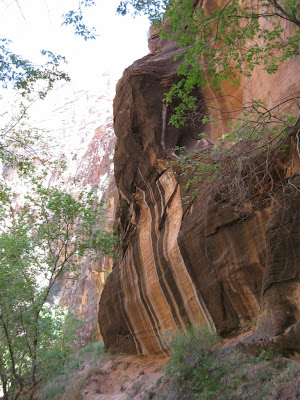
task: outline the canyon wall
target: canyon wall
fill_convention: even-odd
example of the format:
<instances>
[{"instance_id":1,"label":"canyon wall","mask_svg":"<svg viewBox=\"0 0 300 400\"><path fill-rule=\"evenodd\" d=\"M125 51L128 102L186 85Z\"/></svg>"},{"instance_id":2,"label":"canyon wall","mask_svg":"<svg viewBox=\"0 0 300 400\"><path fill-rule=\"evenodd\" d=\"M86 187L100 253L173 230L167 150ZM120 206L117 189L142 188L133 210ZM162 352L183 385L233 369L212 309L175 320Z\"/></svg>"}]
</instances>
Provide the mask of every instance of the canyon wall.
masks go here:
<instances>
[{"instance_id":1,"label":"canyon wall","mask_svg":"<svg viewBox=\"0 0 300 400\"><path fill-rule=\"evenodd\" d=\"M116 209L117 193L113 177L113 154L116 141L113 128L112 106L116 80L115 76L104 73L98 75L98 80L93 89L81 89L70 83L57 84L44 100L31 104L28 125L28 129L39 132L49 148L47 156L65 161L66 168L63 173L54 169L46 178L44 184L50 186L58 182L75 195L83 188L87 186L97 191L98 198L105 201L104 221L99 222L106 225L107 229L112 229ZM61 306L70 308L83 323L78 330L78 344L83 345L91 341L100 339L100 333L97 320L99 300L106 279L112 269L112 260L107 256L100 255L96 262L85 258L76 274L72 273L61 284L57 283L53 292ZM17 193L23 194L23 182L19 177L16 169L6 168L4 172L6 179ZM39 163L36 167L38 172Z\"/></svg>"},{"instance_id":2,"label":"canyon wall","mask_svg":"<svg viewBox=\"0 0 300 400\"><path fill-rule=\"evenodd\" d=\"M199 185L199 195L186 205L182 200L186 193L186 177L180 175L180 169L171 162L176 160L175 146L184 146L190 151L209 146L227 131L226 124L216 129L206 123L201 127L191 124L178 128L167 124L171 114L162 101L165 94L178 79L177 70L180 60L173 61L178 50L174 44L160 38L152 27L149 43L151 53L128 68L118 84L114 104L114 126L117 139L114 158L116 183L119 195L115 225L119 232L122 245L119 250L119 261L115 264L106 284L100 300L99 323L106 347L114 351L143 354L163 353L167 351L171 335L193 324L208 326L224 335L238 329L240 325L257 323L257 328L250 340L277 340L284 352L299 351L300 338L300 191L299 158L294 137L291 137L290 168L284 170L287 189L262 207L251 210L245 214L238 211L231 200L213 197L205 186ZM268 107L275 106L278 99L300 96L299 58L294 57L280 67L276 74L269 75L258 66L251 78L244 78L239 88L226 87L225 95L206 88L197 93L207 105L232 111L232 98L241 104L247 104L252 99L263 99ZM198 133L204 131L208 136L207 141L197 141Z\"/></svg>"},{"instance_id":3,"label":"canyon wall","mask_svg":"<svg viewBox=\"0 0 300 400\"><path fill-rule=\"evenodd\" d=\"M87 185L95 189L100 199L105 201L105 208L104 223L108 230L112 230L116 209L117 193L113 177L113 154L116 141L113 128L113 119L111 110L115 83L115 77L103 74L94 90L76 90L72 92L62 90L61 103L57 103L57 93L54 93L55 108L50 115L53 120L47 122L47 128L51 130L51 135L55 137L55 142L59 143L58 156L66 161L67 168L64 174L63 178L67 187L76 178L78 190ZM82 326L78 327L77 334L78 345L82 346L92 341L99 340L101 337L97 320L99 301L106 279L112 269L112 259L107 256L99 255L97 261L91 261L88 257L84 259L77 274L76 278L72 275L57 289L61 307L69 307L82 322ZM54 173L49 182L55 181L56 177Z\"/></svg>"}]
</instances>

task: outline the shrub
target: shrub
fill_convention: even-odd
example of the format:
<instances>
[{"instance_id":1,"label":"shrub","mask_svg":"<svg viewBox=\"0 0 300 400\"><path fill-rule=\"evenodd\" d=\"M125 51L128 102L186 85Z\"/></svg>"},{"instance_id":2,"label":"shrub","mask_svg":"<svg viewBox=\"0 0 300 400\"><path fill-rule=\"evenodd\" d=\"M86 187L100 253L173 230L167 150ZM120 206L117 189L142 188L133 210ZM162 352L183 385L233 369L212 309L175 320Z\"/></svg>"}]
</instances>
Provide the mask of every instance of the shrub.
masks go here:
<instances>
[{"instance_id":1,"label":"shrub","mask_svg":"<svg viewBox=\"0 0 300 400\"><path fill-rule=\"evenodd\" d=\"M181 332L174 337L171 342L171 360L168 366L168 372L180 372L181 368L189 367L193 367L207 358L209 354L211 354L212 350L218 343L220 339L216 333L197 325L189 328L187 332Z\"/></svg>"},{"instance_id":2,"label":"shrub","mask_svg":"<svg viewBox=\"0 0 300 400\"><path fill-rule=\"evenodd\" d=\"M196 399L227 400L271 400L275 398L283 400L296 400L300 389L300 382L299 367L270 350L264 350L258 355L247 355L241 346L229 346L221 348L218 344L220 340L217 334L197 326L189 329L187 333L180 333L171 341L171 358L167 367L166 376L152 388L145 399L168 400L192 400Z\"/></svg>"},{"instance_id":3,"label":"shrub","mask_svg":"<svg viewBox=\"0 0 300 400\"><path fill-rule=\"evenodd\" d=\"M63 394L65 391L65 385L66 384L54 382L56 383L51 383L46 386L43 392L43 396L42 399L45 400L51 400L56 398L56 396Z\"/></svg>"},{"instance_id":4,"label":"shrub","mask_svg":"<svg viewBox=\"0 0 300 400\"><path fill-rule=\"evenodd\" d=\"M104 342L93 342L95 343L90 343L80 349L74 354L72 356L64 367L60 369L59 374L53 375L53 380L43 387L41 391L43 400L59 400L67 398L71 400L81 400L81 392L80 387L84 379L88 379L95 373L101 373L101 369L99 365L104 359ZM84 374L82 376L75 371L81 370L84 363L87 363Z\"/></svg>"},{"instance_id":5,"label":"shrub","mask_svg":"<svg viewBox=\"0 0 300 400\"><path fill-rule=\"evenodd\" d=\"M104 343L102 342L92 342L94 343L89 343L78 351L78 355L83 356L89 354L89 355L92 354L96 356L103 354L104 350Z\"/></svg>"}]
</instances>

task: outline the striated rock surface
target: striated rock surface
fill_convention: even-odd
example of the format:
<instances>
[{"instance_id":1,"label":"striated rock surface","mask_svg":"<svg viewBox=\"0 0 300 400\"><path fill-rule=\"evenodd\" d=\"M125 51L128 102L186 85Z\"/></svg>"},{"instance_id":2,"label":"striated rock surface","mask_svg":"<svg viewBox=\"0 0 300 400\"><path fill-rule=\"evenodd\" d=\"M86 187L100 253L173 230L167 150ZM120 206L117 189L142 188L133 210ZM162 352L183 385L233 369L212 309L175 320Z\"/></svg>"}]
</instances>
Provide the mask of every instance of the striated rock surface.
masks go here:
<instances>
[{"instance_id":1,"label":"striated rock surface","mask_svg":"<svg viewBox=\"0 0 300 400\"><path fill-rule=\"evenodd\" d=\"M199 186L199 195L188 207L182 202L186 181L170 163L174 156L174 146L185 146L188 151L208 145L227 130L225 124L218 131L205 125L200 128L209 135L206 143L196 141L199 128L191 124L177 129L167 124L171 113L162 103L164 95L176 80L178 63L174 58L178 51L174 44L160 39L153 28L149 41L151 54L136 62L126 70L118 84L114 105L114 124L117 141L115 153L115 179L120 194L115 223L119 231L122 244L119 260L108 279L101 297L99 317L100 327L106 346L111 350L144 354L167 352L170 335L193 324L208 325L224 334L236 329L242 324L258 321L257 331L251 339L277 339L286 351L299 351L300 291L300 208L299 175L295 174L289 183L289 189L262 209L253 210L244 215L238 213L232 204L214 198ZM199 94L207 106L214 105L229 112L234 109L233 96L241 105L250 102L249 92L255 99L262 98L269 107L274 106L280 97L300 95L298 61L296 57L281 66L275 75L269 76L258 67L251 79L244 79L240 88L227 88L223 96L206 89ZM296 152L293 161L293 173L300 167L299 158Z\"/></svg>"}]
</instances>

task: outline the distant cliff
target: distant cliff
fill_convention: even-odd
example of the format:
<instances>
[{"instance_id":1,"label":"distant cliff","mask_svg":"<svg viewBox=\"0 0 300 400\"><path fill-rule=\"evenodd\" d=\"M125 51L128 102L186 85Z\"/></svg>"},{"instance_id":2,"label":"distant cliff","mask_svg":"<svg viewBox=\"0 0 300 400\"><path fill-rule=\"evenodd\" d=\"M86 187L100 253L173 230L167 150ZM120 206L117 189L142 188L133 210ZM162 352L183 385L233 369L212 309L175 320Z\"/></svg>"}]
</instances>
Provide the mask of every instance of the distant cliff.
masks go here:
<instances>
[{"instance_id":1,"label":"distant cliff","mask_svg":"<svg viewBox=\"0 0 300 400\"><path fill-rule=\"evenodd\" d=\"M122 242L120 257L106 283L100 302L99 320L101 332L107 347L112 350L142 354L161 353L167 349L168 335L194 324L212 324L222 335L235 330L242 324L258 322L254 339L276 339L284 351L300 351L300 192L299 157L296 151L295 135L290 138L290 151L282 166L281 180L291 180L285 193L280 192L262 207L250 210L247 214L238 213L232 200L214 196L203 186L199 185L199 195L187 206L182 200L186 193L186 180L170 162L175 159L174 150L176 146L185 146L188 150L201 149L204 143L197 140L197 128L191 125L179 128L164 123L170 116L170 111L165 109L162 101L166 92L178 80L177 71L180 60L173 61L178 51L175 45L160 38L152 28L149 44L151 54L136 62L126 70L118 84L114 105L114 127L117 138L114 161L116 183L119 193L119 197L115 222ZM230 112L235 102L246 104L252 96L263 100L270 108L280 98L298 96L300 91L299 59L295 57L279 67L277 74L269 75L260 67L255 68L252 78L244 78L240 87L225 87L225 96L207 88L198 93L206 105ZM218 131L209 125L202 127L208 136L208 143L213 144L227 130L225 122Z\"/></svg>"},{"instance_id":2,"label":"distant cliff","mask_svg":"<svg viewBox=\"0 0 300 400\"><path fill-rule=\"evenodd\" d=\"M97 191L100 199L104 200L106 209L105 221L100 222L106 224L107 229L112 229L116 208L117 193L113 177L113 154L116 140L113 129L112 103L115 81L111 76L103 75L97 85L101 86L93 91L87 90L75 91L71 93L63 88L60 103L55 99L55 108L50 115L52 119L47 126L51 134L60 145L57 150L59 157L66 160L67 166L64 177L66 185L76 179L78 187L89 185ZM59 291L60 305L69 307L84 323L78 331L78 341L81 345L100 338L100 334L97 320L99 300L106 279L112 269L112 260L105 256L100 255L97 261L84 260L75 280L73 276L62 284ZM54 173L51 180L57 179Z\"/></svg>"},{"instance_id":3,"label":"distant cliff","mask_svg":"<svg viewBox=\"0 0 300 400\"><path fill-rule=\"evenodd\" d=\"M97 192L99 199L105 200L106 212L105 220L100 222L106 224L107 229L112 229L116 207L117 193L113 177L113 154L116 140L113 129L112 105L116 79L108 74L101 74L93 90L82 90L74 88L72 84L66 83L56 86L44 101L34 103L30 108L29 123L36 129L40 130L45 141L49 147L48 157L65 161L66 165L66 170L58 175L55 169L47 178L46 184L50 186L57 181L72 191L76 196L76 190L80 191L84 186L89 185ZM85 258L77 277L73 275L56 286L54 294L58 296L61 306L68 306L83 321L83 325L78 332L78 342L82 345L92 340L99 339L100 335L98 324L98 308L100 295L103 289L105 281L111 270L112 260L105 256L100 256L96 262ZM15 169L6 169L5 175L16 191L22 193L22 184Z\"/></svg>"}]
</instances>

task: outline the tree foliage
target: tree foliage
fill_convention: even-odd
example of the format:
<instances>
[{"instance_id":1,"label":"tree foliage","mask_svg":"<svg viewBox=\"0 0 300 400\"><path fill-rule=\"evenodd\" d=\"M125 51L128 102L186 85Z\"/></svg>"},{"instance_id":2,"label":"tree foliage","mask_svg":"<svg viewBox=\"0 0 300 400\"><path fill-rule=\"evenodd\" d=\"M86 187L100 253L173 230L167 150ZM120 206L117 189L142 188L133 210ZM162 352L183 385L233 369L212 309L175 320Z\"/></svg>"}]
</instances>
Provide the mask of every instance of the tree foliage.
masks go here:
<instances>
[{"instance_id":1,"label":"tree foliage","mask_svg":"<svg viewBox=\"0 0 300 400\"><path fill-rule=\"evenodd\" d=\"M27 123L27 107L23 107L20 116L17 112L13 120L8 119L0 132L0 160L3 173L0 180L0 380L5 400L32 399L39 383L49 378L62 367L71 351L74 339L74 324L76 320L65 310L60 309L55 302L54 290L58 283L63 285L66 274L73 279L77 278L80 266L85 258L98 257L100 253L114 256L114 248L117 243L117 239L112 232L106 232L104 216L105 206L103 202L98 200L96 192L79 188L76 183L72 186L61 183L59 177L63 172L61 162L51 159L45 139L39 130L33 130ZM13 191L6 179L6 171L18 173L18 185ZM46 186L50 174L56 174L56 185ZM43 150L40 145L46 145Z\"/></svg>"},{"instance_id":2,"label":"tree foliage","mask_svg":"<svg viewBox=\"0 0 300 400\"><path fill-rule=\"evenodd\" d=\"M181 78L166 95L166 102L171 103L175 99L180 100L179 105L175 107L173 115L170 122L178 127L186 123L185 112L195 108L197 100L193 94L194 89L208 85L216 89L220 87L225 80L231 81L232 85L239 85L241 76L250 77L256 65L263 65L265 70L271 75L278 70L279 65L287 59L299 54L300 27L298 2L294 0L283 1L267 0L253 0L249 1L229 0L222 7L213 9L208 15L204 8L195 7L197 3L193 0L147 1L132 0L121 2L118 9L119 13L124 14L134 8L134 14L143 12L148 15L152 22L162 21L162 11L166 10L163 17L165 22L159 27L159 34L169 40L174 40L181 51L177 58L184 57L177 73ZM285 20L291 21L296 28L293 33L285 36L285 29L281 23Z\"/></svg>"},{"instance_id":3,"label":"tree foliage","mask_svg":"<svg viewBox=\"0 0 300 400\"><path fill-rule=\"evenodd\" d=\"M69 25L74 26L74 34L83 38L85 41L96 38L95 33L95 27L89 27L85 24L84 20L83 9L91 7L95 5L94 0L79 0L79 5L77 10L71 10L63 15L63 21L62 25Z\"/></svg>"},{"instance_id":4,"label":"tree foliage","mask_svg":"<svg viewBox=\"0 0 300 400\"><path fill-rule=\"evenodd\" d=\"M14 207L15 195L2 180L1 186L0 209L0 350L0 375L5 399L31 399L39 382L50 376L62 366L69 351L70 339L66 340L66 328L64 324L67 314L55 305L53 290L58 282L62 282L66 273L75 275L84 256L96 255L100 253L113 255L116 238L110 233L106 232L100 221L103 220L103 202L98 202L94 192L82 191L76 198L66 191L62 191L57 187L46 188L40 179L34 178L31 183L30 190L19 202L18 206Z\"/></svg>"},{"instance_id":5,"label":"tree foliage","mask_svg":"<svg viewBox=\"0 0 300 400\"><path fill-rule=\"evenodd\" d=\"M0 134L0 161L4 173L7 169L16 168L19 174L25 174L33 170L35 162L47 162L50 166L48 143L48 139L45 133L31 125L28 113L31 102L24 103L23 98L20 102L20 98L17 96L8 101L4 97L0 102L0 107L3 111L0 115L1 119ZM15 107L13 111L9 108Z\"/></svg>"},{"instance_id":6,"label":"tree foliage","mask_svg":"<svg viewBox=\"0 0 300 400\"><path fill-rule=\"evenodd\" d=\"M61 80L70 81L68 74L60 70L61 65L67 62L64 56L59 55L47 50L42 49L41 53L45 58L45 62L41 65L35 65L29 60L25 59L20 55L14 53L11 49L11 41L6 38L0 37L0 82L4 88L11 87L15 88L24 96L31 93L38 94L40 98L44 98L53 87L54 83ZM73 9L62 15L62 25L71 26L74 28L74 34L82 38L86 41L91 39L95 39L95 28L87 26L84 21L84 9L95 5L94 0L81 0L78 5L78 9Z\"/></svg>"},{"instance_id":7,"label":"tree foliage","mask_svg":"<svg viewBox=\"0 0 300 400\"><path fill-rule=\"evenodd\" d=\"M109 255L113 257L117 239L112 232L106 232L104 217L105 206L94 191L59 183L62 165L49 154L49 147L44 133L32 127L28 120L28 109L34 100L41 101L54 86L56 81L70 79L67 74L61 71L61 64L66 62L65 58L45 50L40 51L46 60L43 65L36 65L11 51L11 42L6 38L0 38L0 81L4 89L10 88L16 89L16 100L8 113L1 109L0 146L0 165L3 173L0 178L0 394L4 400L33 399L40 384L60 372L73 348L78 321L68 310L59 308L55 295L58 285L64 284L66 278L77 279L81 263L86 257L90 260L98 257L100 253ZM87 40L95 38L95 32L84 24L83 9L94 5L93 0L81 0L77 10L72 10L63 16L62 25L73 25L76 34ZM6 178L6 172L13 170L18 174L18 186L13 190ZM50 173L56 175L56 184L46 185ZM7 102L4 90L2 103Z\"/></svg>"},{"instance_id":8,"label":"tree foliage","mask_svg":"<svg viewBox=\"0 0 300 400\"><path fill-rule=\"evenodd\" d=\"M44 98L48 92L52 89L55 82L61 80L69 81L70 79L66 73L59 70L59 67L62 62L66 62L65 58L61 56L45 50L40 53L48 59L43 65L38 66L11 51L10 48L11 41L5 38L0 38L0 82L2 83L2 87L6 88L10 86L18 90L23 95L29 94L34 92L38 94L40 98ZM38 82L40 83L40 88L35 84Z\"/></svg>"},{"instance_id":9,"label":"tree foliage","mask_svg":"<svg viewBox=\"0 0 300 400\"><path fill-rule=\"evenodd\" d=\"M155 23L161 21L166 10L169 0L124 0L120 2L116 12L123 16L130 12L132 12L134 16L142 14L146 15L152 23Z\"/></svg>"},{"instance_id":10,"label":"tree foliage","mask_svg":"<svg viewBox=\"0 0 300 400\"><path fill-rule=\"evenodd\" d=\"M182 54L184 59L179 68L178 73L181 78L179 82L173 86L171 90L166 96L166 101L171 103L174 98L180 98L180 104L175 109L175 113L170 122L177 126L186 122L182 112L195 108L196 100L192 93L196 87L204 87L208 84L215 89L220 88L225 80L230 81L232 85L239 85L241 76L250 77L256 65L263 65L265 70L270 74L275 73L281 63L289 58L299 54L300 29L296 29L292 35L284 37L283 17L278 14L275 7L267 1L261 1L241 2L237 0L229 0L223 8L216 8L208 16L203 8L193 8L193 0L180 0L175 4L171 2L166 14L168 21L168 28L162 30L162 35L168 39L175 39L179 47L183 49Z\"/></svg>"}]
</instances>

